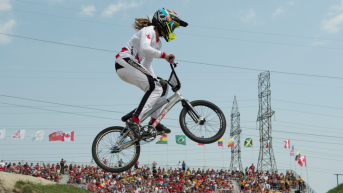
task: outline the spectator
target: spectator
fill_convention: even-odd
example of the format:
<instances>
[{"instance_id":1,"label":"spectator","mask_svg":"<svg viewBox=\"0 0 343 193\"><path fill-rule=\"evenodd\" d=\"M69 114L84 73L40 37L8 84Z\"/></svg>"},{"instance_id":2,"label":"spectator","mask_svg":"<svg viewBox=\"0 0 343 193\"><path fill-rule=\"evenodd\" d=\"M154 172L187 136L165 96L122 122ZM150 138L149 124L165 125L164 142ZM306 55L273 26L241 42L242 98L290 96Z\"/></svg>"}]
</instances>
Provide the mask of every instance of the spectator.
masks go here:
<instances>
[{"instance_id":1,"label":"spectator","mask_svg":"<svg viewBox=\"0 0 343 193\"><path fill-rule=\"evenodd\" d=\"M137 159L137 162L135 164L135 169L138 169L139 161Z\"/></svg>"},{"instance_id":2,"label":"spectator","mask_svg":"<svg viewBox=\"0 0 343 193\"><path fill-rule=\"evenodd\" d=\"M60 166L61 173L64 174L64 169L65 171L64 165L66 162L66 160L61 159Z\"/></svg>"},{"instance_id":3,"label":"spectator","mask_svg":"<svg viewBox=\"0 0 343 193\"><path fill-rule=\"evenodd\" d=\"M157 163L155 161L152 163L153 169L155 169L157 165Z\"/></svg>"},{"instance_id":4,"label":"spectator","mask_svg":"<svg viewBox=\"0 0 343 193\"><path fill-rule=\"evenodd\" d=\"M182 169L184 173L186 169L186 164L184 160L183 162L182 165Z\"/></svg>"},{"instance_id":5,"label":"spectator","mask_svg":"<svg viewBox=\"0 0 343 193\"><path fill-rule=\"evenodd\" d=\"M179 160L178 167L179 172L181 172L182 166L181 162Z\"/></svg>"},{"instance_id":6,"label":"spectator","mask_svg":"<svg viewBox=\"0 0 343 193\"><path fill-rule=\"evenodd\" d=\"M4 167L5 165L6 164L2 161L4 160L1 160L0 165L0 166Z\"/></svg>"}]
</instances>

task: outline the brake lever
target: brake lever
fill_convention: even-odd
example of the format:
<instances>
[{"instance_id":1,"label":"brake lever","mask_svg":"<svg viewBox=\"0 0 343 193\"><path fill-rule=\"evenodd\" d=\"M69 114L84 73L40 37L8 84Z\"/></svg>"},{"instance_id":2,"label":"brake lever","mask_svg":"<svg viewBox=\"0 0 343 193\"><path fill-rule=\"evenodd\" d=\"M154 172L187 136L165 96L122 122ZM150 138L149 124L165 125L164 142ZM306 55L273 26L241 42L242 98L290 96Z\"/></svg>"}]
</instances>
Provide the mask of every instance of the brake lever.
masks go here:
<instances>
[{"instance_id":1,"label":"brake lever","mask_svg":"<svg viewBox=\"0 0 343 193\"><path fill-rule=\"evenodd\" d=\"M174 67L175 68L176 68L178 63L173 63Z\"/></svg>"}]
</instances>

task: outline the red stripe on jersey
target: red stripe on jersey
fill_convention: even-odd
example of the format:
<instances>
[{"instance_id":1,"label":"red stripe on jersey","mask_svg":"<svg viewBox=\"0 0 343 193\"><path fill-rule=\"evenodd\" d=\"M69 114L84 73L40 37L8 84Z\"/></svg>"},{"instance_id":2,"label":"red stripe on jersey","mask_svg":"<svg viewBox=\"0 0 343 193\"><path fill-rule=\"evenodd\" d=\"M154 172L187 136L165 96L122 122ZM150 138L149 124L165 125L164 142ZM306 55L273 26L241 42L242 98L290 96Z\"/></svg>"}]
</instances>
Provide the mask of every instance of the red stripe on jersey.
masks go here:
<instances>
[{"instance_id":1,"label":"red stripe on jersey","mask_svg":"<svg viewBox=\"0 0 343 193\"><path fill-rule=\"evenodd\" d=\"M129 50L125 47L123 47L121 51L122 52ZM118 58L120 53L119 52L116 56L116 60Z\"/></svg>"}]
</instances>

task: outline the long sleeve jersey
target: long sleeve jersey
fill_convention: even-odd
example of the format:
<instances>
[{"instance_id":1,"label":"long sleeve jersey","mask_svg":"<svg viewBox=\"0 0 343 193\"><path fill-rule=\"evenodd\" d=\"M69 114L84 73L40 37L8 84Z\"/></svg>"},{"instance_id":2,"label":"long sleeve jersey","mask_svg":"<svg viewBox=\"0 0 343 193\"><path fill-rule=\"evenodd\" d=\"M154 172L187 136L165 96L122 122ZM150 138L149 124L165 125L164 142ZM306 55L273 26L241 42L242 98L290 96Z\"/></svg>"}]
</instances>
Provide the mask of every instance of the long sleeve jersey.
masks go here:
<instances>
[{"instance_id":1,"label":"long sleeve jersey","mask_svg":"<svg viewBox=\"0 0 343 193\"><path fill-rule=\"evenodd\" d=\"M125 58L129 58L136 62L140 64L142 60L143 61L142 65L150 72L153 77L156 77L153 71L151 63L152 63L153 58L164 58L165 54L165 53L160 51L162 44L160 40L156 37L156 32L155 34L154 26L148 26L150 27L145 27L143 28L135 34L133 36L122 50L116 57L118 59Z\"/></svg>"}]
</instances>

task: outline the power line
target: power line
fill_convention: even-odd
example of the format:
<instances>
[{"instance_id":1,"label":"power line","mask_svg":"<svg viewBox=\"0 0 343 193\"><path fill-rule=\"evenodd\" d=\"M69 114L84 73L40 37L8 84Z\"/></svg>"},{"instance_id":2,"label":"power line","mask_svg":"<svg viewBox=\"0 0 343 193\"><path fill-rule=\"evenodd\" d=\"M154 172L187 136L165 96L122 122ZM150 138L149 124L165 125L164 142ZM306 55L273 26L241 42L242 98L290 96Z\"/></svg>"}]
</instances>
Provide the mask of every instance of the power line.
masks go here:
<instances>
[{"instance_id":1,"label":"power line","mask_svg":"<svg viewBox=\"0 0 343 193\"><path fill-rule=\"evenodd\" d=\"M270 35L288 37L302 38L311 39L319 39L326 40L339 41L343 41L343 40L339 39L323 38L313 37L296 35L282 34L272 33L264 32L260 32L244 30L229 28L223 28L211 26L206 26L190 24L189 26L193 26L194 27L212 29L219 30L232 31L248 33L252 33L266 35ZM45 4L33 2L26 1L20 0L15 0L18 2L22 2L26 3L35 4L43 6L53 7L63 9L75 11L79 12L81 11L82 12L83 10L72 8L58 6ZM131 17L120 15L115 15L111 14L111 16L126 18L134 19L136 17ZM88 11L86 12L94 13L100 15L97 11ZM66 18L68 17L63 17L59 16L48 15L49 16L65 18ZM32 13L34 12L19 10L20 11ZM103 24L108 24L113 25L115 24L105 23ZM93 22L94 21L86 20L87 21ZM104 23L102 22L95 22L98 23ZM36 14L40 14L42 13L35 13ZM48 14L41 14L43 15L47 15ZM73 18L68 18L69 19L75 19ZM132 27L130 26L124 26L127 27ZM79 20L81 19L77 19L75 20ZM16 10L18 9L13 9Z\"/></svg>"},{"instance_id":2,"label":"power line","mask_svg":"<svg viewBox=\"0 0 343 193\"><path fill-rule=\"evenodd\" d=\"M257 43L271 44L278 45L290 46L303 47L319 48L326 49L334 49L343 50L342 48L325 47L321 46L322 47L307 45L303 45L284 43L274 42L270 42L255 40L239 39L235 38L221 37L204 35L196 34L190 34L186 33L178 32L178 34L188 35L193 36L197 36L211 38L224 40L223 39L238 41L250 42ZM131 28L133 26L128 26L124 25L114 24L102 22L92 21L90 20L78 19L66 17L57 16L53 15L38 13L27 11L22 10L14 9L15 10L23 12L41 15L47 16L60 18L64 19L68 19L80 21L95 23L110 25L124 27L129 27ZM341 40L339 41L343 41L343 40Z\"/></svg>"},{"instance_id":3,"label":"power line","mask_svg":"<svg viewBox=\"0 0 343 193\"><path fill-rule=\"evenodd\" d=\"M120 52L110 50L95 48L83 46L62 43L51 41L33 38L21 36L13 35L12 34L0 33L0 34L14 37L32 40L44 42L48 43L52 43L66 46L70 46L75 47L89 49L93 50L109 52L114 53L118 53ZM207 63L201 62L190 61L184 60L178 60L178 61L195 64L200 64L204 65L221 67L238 69L247 70L257 71L261 72L262 71L266 71L266 70L250 68L233 66L224 65ZM338 79L343 80L343 77L338 77L321 75L305 74L301 73L287 72L270 70L269 72L291 75L304 76L312 77L323 78Z\"/></svg>"}]
</instances>

